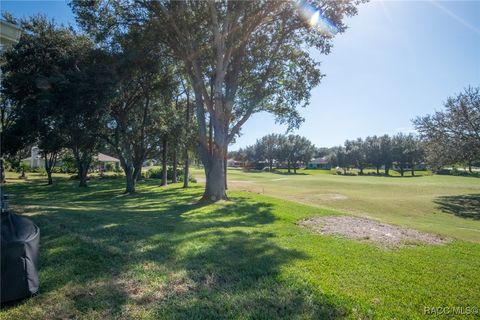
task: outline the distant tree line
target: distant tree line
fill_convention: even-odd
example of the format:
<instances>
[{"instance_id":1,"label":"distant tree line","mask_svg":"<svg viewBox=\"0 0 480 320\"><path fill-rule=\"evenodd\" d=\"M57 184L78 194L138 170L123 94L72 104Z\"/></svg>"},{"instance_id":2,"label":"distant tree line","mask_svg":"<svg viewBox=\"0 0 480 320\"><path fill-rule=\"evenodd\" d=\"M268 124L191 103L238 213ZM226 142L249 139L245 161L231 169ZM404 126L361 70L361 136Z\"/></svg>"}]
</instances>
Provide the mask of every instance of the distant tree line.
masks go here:
<instances>
[{"instance_id":1,"label":"distant tree line","mask_svg":"<svg viewBox=\"0 0 480 320\"><path fill-rule=\"evenodd\" d=\"M271 171L275 168L285 167L290 173L293 168L294 173L303 164L308 163L317 152L316 148L307 138L297 135L269 134L257 140L255 144L241 149L237 151L230 152L229 156L237 160L246 162L248 166L260 169L266 167Z\"/></svg>"},{"instance_id":2,"label":"distant tree line","mask_svg":"<svg viewBox=\"0 0 480 320\"><path fill-rule=\"evenodd\" d=\"M364 139L349 140L345 141L344 145L333 148L329 157L333 165L342 168L345 175L350 168L358 168L360 176L364 174L364 169L368 168L372 168L376 169L376 173L380 175L380 170L383 169L385 175L389 175L389 172L394 165L398 168L402 177L408 167L414 176L415 167L424 161L424 152L422 143L415 135L400 133L392 136L387 135L379 136L370 136Z\"/></svg>"},{"instance_id":3,"label":"distant tree line","mask_svg":"<svg viewBox=\"0 0 480 320\"><path fill-rule=\"evenodd\" d=\"M424 161L423 143L413 134L400 134L392 136L373 136L363 139L347 140L343 146L328 148L316 148L307 138L297 135L269 134L257 140L255 144L230 153L230 157L247 163L247 166L261 168L267 167L271 172L274 168L287 168L288 172L297 170L301 166L307 167L312 158L325 157L331 165L341 168L345 175L352 168L359 169L359 174L363 176L365 168L374 168L379 175L381 168L387 176L394 165L398 168L401 175L409 168L414 176L415 168Z\"/></svg>"},{"instance_id":4,"label":"distant tree line","mask_svg":"<svg viewBox=\"0 0 480 320\"><path fill-rule=\"evenodd\" d=\"M255 144L230 153L230 157L246 162L250 166L274 168L284 167L295 170L302 165L307 166L312 157L326 157L332 165L340 168L345 175L350 169L357 168L361 176L366 168L372 168L376 170L376 174L380 174L381 169L386 176L394 167L403 176L408 169L413 176L417 167L428 165L434 172L438 172L447 166L467 168L469 173L474 173L472 168L480 166L480 87L468 87L462 92L452 97L448 98L444 105L444 110L425 116L416 118L413 122L418 134L409 134L399 133L394 135L372 136L345 141L344 145L331 148L316 148L307 138L296 135L289 135L271 134L259 139Z\"/></svg>"}]
</instances>

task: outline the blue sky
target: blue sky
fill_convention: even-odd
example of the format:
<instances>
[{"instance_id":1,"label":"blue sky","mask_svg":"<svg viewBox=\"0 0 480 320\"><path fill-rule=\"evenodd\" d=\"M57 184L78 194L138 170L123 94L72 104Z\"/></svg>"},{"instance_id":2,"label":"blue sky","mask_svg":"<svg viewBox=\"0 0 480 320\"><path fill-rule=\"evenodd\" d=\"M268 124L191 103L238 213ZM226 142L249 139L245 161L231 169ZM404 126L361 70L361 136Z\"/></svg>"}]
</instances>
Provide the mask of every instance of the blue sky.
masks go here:
<instances>
[{"instance_id":1,"label":"blue sky","mask_svg":"<svg viewBox=\"0 0 480 320\"><path fill-rule=\"evenodd\" d=\"M322 71L326 76L319 87L313 89L311 103L302 113L306 120L300 129L294 132L305 136L318 146L331 146L341 144L347 139L377 134L412 131L411 118L441 109L444 100L469 85L480 86L480 1L373 1L360 7L359 14L347 21L349 29L334 40L334 48L329 56L317 56L322 63ZM1 0L1 9L9 11L18 17L43 13L61 23L74 23L73 16L65 1L9 1ZM273 117L267 114L256 114L243 128L242 135L231 149L254 143L257 138L269 133L284 133L286 128L275 124Z\"/></svg>"}]
</instances>

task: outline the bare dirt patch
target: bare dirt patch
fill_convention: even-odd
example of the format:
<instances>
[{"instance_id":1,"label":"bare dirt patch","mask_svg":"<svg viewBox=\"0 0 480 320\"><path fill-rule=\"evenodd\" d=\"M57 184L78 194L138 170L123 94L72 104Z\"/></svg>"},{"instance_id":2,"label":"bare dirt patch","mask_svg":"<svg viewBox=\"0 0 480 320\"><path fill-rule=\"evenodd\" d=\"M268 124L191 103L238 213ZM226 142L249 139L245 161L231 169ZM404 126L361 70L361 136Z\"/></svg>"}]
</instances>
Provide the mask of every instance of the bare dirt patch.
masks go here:
<instances>
[{"instance_id":1,"label":"bare dirt patch","mask_svg":"<svg viewBox=\"0 0 480 320\"><path fill-rule=\"evenodd\" d=\"M254 181L233 180L229 180L228 182L229 184L229 188L237 190L250 192L262 194L265 193L265 188L256 184Z\"/></svg>"},{"instance_id":2,"label":"bare dirt patch","mask_svg":"<svg viewBox=\"0 0 480 320\"><path fill-rule=\"evenodd\" d=\"M311 229L316 232L323 234L331 234L344 236L352 239L370 242L380 246L394 248L405 246L411 246L425 244L437 245L449 242L447 238L432 234L422 232L412 229L397 226L378 222L370 219L345 216L328 216L324 217L315 217L300 221L298 225Z\"/></svg>"},{"instance_id":3,"label":"bare dirt patch","mask_svg":"<svg viewBox=\"0 0 480 320\"><path fill-rule=\"evenodd\" d=\"M347 200L349 198L346 196L341 194L335 193L312 193L302 196L295 196L294 200L299 199L303 200L308 203L324 203L328 202L337 201Z\"/></svg>"}]
</instances>

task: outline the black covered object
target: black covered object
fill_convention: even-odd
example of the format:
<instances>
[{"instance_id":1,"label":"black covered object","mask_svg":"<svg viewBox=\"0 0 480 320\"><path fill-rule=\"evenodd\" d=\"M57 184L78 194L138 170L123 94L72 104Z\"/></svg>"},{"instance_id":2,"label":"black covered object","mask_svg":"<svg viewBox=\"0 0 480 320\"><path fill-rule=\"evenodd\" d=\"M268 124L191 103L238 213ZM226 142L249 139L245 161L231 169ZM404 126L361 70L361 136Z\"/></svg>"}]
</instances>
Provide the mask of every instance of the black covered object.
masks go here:
<instances>
[{"instance_id":1,"label":"black covered object","mask_svg":"<svg viewBox=\"0 0 480 320\"><path fill-rule=\"evenodd\" d=\"M39 287L38 274L38 255L40 236L40 230L33 222L28 219L9 212L1 214L1 284L0 299L2 304L8 302L14 301L29 297L37 292Z\"/></svg>"}]
</instances>

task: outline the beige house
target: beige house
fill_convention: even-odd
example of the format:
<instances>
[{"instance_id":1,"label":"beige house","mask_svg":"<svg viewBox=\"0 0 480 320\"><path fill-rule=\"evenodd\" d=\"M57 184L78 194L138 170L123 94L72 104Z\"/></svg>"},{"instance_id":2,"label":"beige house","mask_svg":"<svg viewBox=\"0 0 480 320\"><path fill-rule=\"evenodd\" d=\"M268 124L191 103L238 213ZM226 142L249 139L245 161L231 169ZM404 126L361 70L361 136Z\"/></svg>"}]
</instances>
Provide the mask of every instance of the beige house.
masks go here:
<instances>
[{"instance_id":1,"label":"beige house","mask_svg":"<svg viewBox=\"0 0 480 320\"><path fill-rule=\"evenodd\" d=\"M101 171L105 171L107 169L107 165L110 164L115 168L119 168L120 164L120 160L118 159L102 153L98 153L98 155L94 157L94 160L98 162L97 170Z\"/></svg>"},{"instance_id":2,"label":"beige house","mask_svg":"<svg viewBox=\"0 0 480 320\"><path fill-rule=\"evenodd\" d=\"M42 151L37 147L33 147L31 150L31 156L26 158L22 159L22 163L23 163L31 168L45 168L45 161L43 156L40 151ZM118 159L102 153L98 153L98 155L94 156L94 160L99 163L97 170L105 170L107 165L111 164L115 167L120 166L120 160ZM62 162L57 160L55 167L62 167Z\"/></svg>"}]
</instances>

